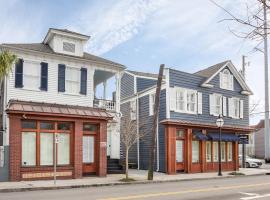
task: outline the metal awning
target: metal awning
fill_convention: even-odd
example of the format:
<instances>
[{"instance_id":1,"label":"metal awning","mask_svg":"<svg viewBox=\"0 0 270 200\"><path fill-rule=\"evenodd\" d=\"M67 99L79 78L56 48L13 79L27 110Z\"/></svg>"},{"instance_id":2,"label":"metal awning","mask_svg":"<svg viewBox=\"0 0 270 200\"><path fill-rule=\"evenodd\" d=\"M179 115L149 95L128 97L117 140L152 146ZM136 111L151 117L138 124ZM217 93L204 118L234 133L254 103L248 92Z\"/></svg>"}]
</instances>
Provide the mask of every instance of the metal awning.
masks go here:
<instances>
[{"instance_id":1,"label":"metal awning","mask_svg":"<svg viewBox=\"0 0 270 200\"><path fill-rule=\"evenodd\" d=\"M208 137L206 135L199 131L195 131L197 132L193 132L193 135L197 138L195 139L202 140L208 140Z\"/></svg>"},{"instance_id":2,"label":"metal awning","mask_svg":"<svg viewBox=\"0 0 270 200\"><path fill-rule=\"evenodd\" d=\"M222 133L221 136L221 141L231 142L235 142L240 140L239 139L237 135L230 133ZM219 133L208 133L207 136L208 136L210 140L217 141L219 141Z\"/></svg>"}]
</instances>

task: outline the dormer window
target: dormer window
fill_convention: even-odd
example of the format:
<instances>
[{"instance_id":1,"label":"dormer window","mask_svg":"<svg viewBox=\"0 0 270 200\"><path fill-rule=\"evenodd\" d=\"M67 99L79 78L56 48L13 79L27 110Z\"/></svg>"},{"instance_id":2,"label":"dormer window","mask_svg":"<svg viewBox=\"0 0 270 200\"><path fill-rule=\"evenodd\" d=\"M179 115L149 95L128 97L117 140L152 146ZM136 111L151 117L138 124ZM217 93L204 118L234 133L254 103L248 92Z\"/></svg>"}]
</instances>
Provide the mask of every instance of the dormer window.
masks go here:
<instances>
[{"instance_id":1,"label":"dormer window","mask_svg":"<svg viewBox=\"0 0 270 200\"><path fill-rule=\"evenodd\" d=\"M71 53L75 53L75 44L68 42L63 42L63 51L70 52Z\"/></svg>"},{"instance_id":2,"label":"dormer window","mask_svg":"<svg viewBox=\"0 0 270 200\"><path fill-rule=\"evenodd\" d=\"M229 90L233 90L233 76L228 69L226 69L221 72L220 73L220 88Z\"/></svg>"}]
</instances>

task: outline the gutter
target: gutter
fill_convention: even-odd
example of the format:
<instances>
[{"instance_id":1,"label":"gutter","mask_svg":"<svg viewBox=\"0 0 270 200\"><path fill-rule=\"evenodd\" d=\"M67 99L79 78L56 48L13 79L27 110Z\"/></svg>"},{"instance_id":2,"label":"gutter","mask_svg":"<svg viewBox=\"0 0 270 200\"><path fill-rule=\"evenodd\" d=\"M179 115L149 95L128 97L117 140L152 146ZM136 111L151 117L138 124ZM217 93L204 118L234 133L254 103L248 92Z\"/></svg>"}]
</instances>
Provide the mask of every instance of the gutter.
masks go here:
<instances>
[{"instance_id":1,"label":"gutter","mask_svg":"<svg viewBox=\"0 0 270 200\"><path fill-rule=\"evenodd\" d=\"M136 119L137 125L137 131L136 129L137 133L137 166L138 164L137 168L139 171L140 167L140 145L139 130L139 99L138 94L137 92L136 107L136 115L137 121Z\"/></svg>"}]
</instances>

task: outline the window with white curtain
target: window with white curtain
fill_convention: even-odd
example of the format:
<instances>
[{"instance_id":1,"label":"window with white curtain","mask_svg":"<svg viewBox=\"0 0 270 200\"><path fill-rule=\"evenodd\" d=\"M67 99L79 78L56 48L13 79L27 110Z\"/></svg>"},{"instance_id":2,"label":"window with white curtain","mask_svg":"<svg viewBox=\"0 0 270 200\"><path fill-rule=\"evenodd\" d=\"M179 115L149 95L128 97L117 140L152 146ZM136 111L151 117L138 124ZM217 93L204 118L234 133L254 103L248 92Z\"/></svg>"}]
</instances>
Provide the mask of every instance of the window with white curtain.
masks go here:
<instances>
[{"instance_id":1,"label":"window with white curtain","mask_svg":"<svg viewBox=\"0 0 270 200\"><path fill-rule=\"evenodd\" d=\"M177 87L175 89L175 111L178 112L188 113L193 114L197 113L197 91L195 90L188 89Z\"/></svg>"},{"instance_id":2,"label":"window with white curtain","mask_svg":"<svg viewBox=\"0 0 270 200\"><path fill-rule=\"evenodd\" d=\"M207 141L206 144L206 160L207 162L211 162L212 160L212 146L210 141Z\"/></svg>"},{"instance_id":3,"label":"window with white curtain","mask_svg":"<svg viewBox=\"0 0 270 200\"><path fill-rule=\"evenodd\" d=\"M35 166L36 164L36 132L22 132L22 166Z\"/></svg>"},{"instance_id":4,"label":"window with white curtain","mask_svg":"<svg viewBox=\"0 0 270 200\"><path fill-rule=\"evenodd\" d=\"M176 110L181 111L185 111L185 103L186 105L185 100L185 91L182 89L177 89L176 92Z\"/></svg>"},{"instance_id":5,"label":"window with white curtain","mask_svg":"<svg viewBox=\"0 0 270 200\"><path fill-rule=\"evenodd\" d=\"M221 72L220 73L220 86L222 89L233 90L233 76L228 69L226 69Z\"/></svg>"},{"instance_id":6,"label":"window with white curtain","mask_svg":"<svg viewBox=\"0 0 270 200\"><path fill-rule=\"evenodd\" d=\"M70 134L68 133L58 133L59 141L59 143L57 145L57 164L60 165L69 165L70 163Z\"/></svg>"},{"instance_id":7,"label":"window with white curtain","mask_svg":"<svg viewBox=\"0 0 270 200\"><path fill-rule=\"evenodd\" d=\"M228 148L227 157L227 161L232 161L232 142L228 142L227 144Z\"/></svg>"},{"instance_id":8,"label":"window with white curtain","mask_svg":"<svg viewBox=\"0 0 270 200\"><path fill-rule=\"evenodd\" d=\"M183 162L183 140L176 140L176 162Z\"/></svg>"},{"instance_id":9,"label":"window with white curtain","mask_svg":"<svg viewBox=\"0 0 270 200\"><path fill-rule=\"evenodd\" d=\"M218 142L213 142L213 146L214 150L213 155L213 160L214 162L218 162Z\"/></svg>"},{"instance_id":10,"label":"window with white curtain","mask_svg":"<svg viewBox=\"0 0 270 200\"><path fill-rule=\"evenodd\" d=\"M52 133L40 133L40 165L53 165L54 161L53 158L54 134Z\"/></svg>"},{"instance_id":11,"label":"window with white curtain","mask_svg":"<svg viewBox=\"0 0 270 200\"><path fill-rule=\"evenodd\" d=\"M38 90L39 90L40 84L40 73L41 67L39 62L28 61L26 60L24 61L23 76L23 86L25 89Z\"/></svg>"},{"instance_id":12,"label":"window with white curtain","mask_svg":"<svg viewBox=\"0 0 270 200\"><path fill-rule=\"evenodd\" d=\"M199 161L199 141L194 140L193 142L192 140L192 162L194 163L198 163Z\"/></svg>"},{"instance_id":13,"label":"window with white curtain","mask_svg":"<svg viewBox=\"0 0 270 200\"><path fill-rule=\"evenodd\" d=\"M130 119L132 120L136 120L137 116L137 112L136 111L137 107L136 104L136 100L132 100L130 103Z\"/></svg>"},{"instance_id":14,"label":"window with white curtain","mask_svg":"<svg viewBox=\"0 0 270 200\"><path fill-rule=\"evenodd\" d=\"M149 95L149 116L152 116L154 113L155 99L155 93L153 93Z\"/></svg>"},{"instance_id":15,"label":"window with white curtain","mask_svg":"<svg viewBox=\"0 0 270 200\"><path fill-rule=\"evenodd\" d=\"M196 112L196 104L197 92L195 91L187 91L187 111L192 113Z\"/></svg>"},{"instance_id":16,"label":"window with white curtain","mask_svg":"<svg viewBox=\"0 0 270 200\"><path fill-rule=\"evenodd\" d=\"M65 88L67 93L74 94L79 94L80 90L80 69L76 68L68 67L66 67Z\"/></svg>"},{"instance_id":17,"label":"window with white curtain","mask_svg":"<svg viewBox=\"0 0 270 200\"><path fill-rule=\"evenodd\" d=\"M93 163L94 161L94 136L83 136L83 163Z\"/></svg>"},{"instance_id":18,"label":"window with white curtain","mask_svg":"<svg viewBox=\"0 0 270 200\"><path fill-rule=\"evenodd\" d=\"M225 142L221 142L221 161L224 162L226 161L226 144L225 146L226 143Z\"/></svg>"}]
</instances>

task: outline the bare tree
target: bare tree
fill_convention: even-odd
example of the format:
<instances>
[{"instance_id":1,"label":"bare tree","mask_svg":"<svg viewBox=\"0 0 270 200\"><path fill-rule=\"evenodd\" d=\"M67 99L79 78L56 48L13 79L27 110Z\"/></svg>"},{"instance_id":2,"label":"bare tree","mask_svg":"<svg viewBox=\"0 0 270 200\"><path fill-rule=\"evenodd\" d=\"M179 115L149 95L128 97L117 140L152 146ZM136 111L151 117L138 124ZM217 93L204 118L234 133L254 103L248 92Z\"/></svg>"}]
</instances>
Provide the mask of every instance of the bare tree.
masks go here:
<instances>
[{"instance_id":1,"label":"bare tree","mask_svg":"<svg viewBox=\"0 0 270 200\"><path fill-rule=\"evenodd\" d=\"M138 142L138 140L144 136L146 132L145 123L142 123L139 127L139 134L137 131L137 124L136 120L132 120L129 115L126 116L123 116L121 122L121 132L120 136L121 142L124 146L125 150L125 179L128 180L129 180L129 151L132 146Z\"/></svg>"},{"instance_id":2,"label":"bare tree","mask_svg":"<svg viewBox=\"0 0 270 200\"><path fill-rule=\"evenodd\" d=\"M254 102L250 103L249 110L249 116L253 116L257 114L258 112L259 107L260 103L259 99L258 101L252 101Z\"/></svg>"}]
</instances>

